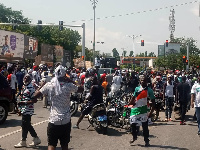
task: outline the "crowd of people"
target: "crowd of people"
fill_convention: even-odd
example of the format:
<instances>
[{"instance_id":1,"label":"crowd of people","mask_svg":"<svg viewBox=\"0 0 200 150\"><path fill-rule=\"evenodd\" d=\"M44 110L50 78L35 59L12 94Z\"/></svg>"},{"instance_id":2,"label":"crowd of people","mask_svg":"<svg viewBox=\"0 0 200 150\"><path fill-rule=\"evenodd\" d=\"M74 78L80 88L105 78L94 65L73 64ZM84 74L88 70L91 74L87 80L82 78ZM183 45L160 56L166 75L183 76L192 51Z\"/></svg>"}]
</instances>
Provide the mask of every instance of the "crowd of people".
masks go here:
<instances>
[{"instance_id":1,"label":"crowd of people","mask_svg":"<svg viewBox=\"0 0 200 150\"><path fill-rule=\"evenodd\" d=\"M41 142L31 123L31 117L34 112L34 105L40 97L43 101L43 107L46 108L49 104L50 108L50 112L49 123L47 128L48 142L48 149L52 150L56 148L59 139L63 150L68 149L68 144L70 140L71 125L70 104L70 94L77 91L81 92L83 86L83 93L89 101L88 105L84 108L78 121L73 127L78 129L80 123L84 116L88 114L94 105L103 102L103 97L107 97L109 92L113 91L122 90L128 93L132 93L132 97L128 104L133 106L130 117L131 129L133 139L129 142L133 143L137 138L137 124L141 124L143 128L143 131L145 146L149 146L149 141L148 118L150 118L154 109L155 101L155 97L154 92L158 90L162 95L165 105L165 121L173 121L172 114L174 104L179 105L180 113L180 125L186 125L185 114L191 108L195 107L194 119L196 119L198 124L198 135L200 135L200 77L198 72L194 70L189 72L176 70L154 71L150 69L141 72L116 70L114 74L107 73L105 70L101 76L98 72L98 68L91 68L87 69L83 68L66 68L59 64L58 63L55 67L44 65L35 66L28 68L14 64L8 67L4 66L0 66L0 71L7 79L12 89L14 108L12 113L15 113L22 116L22 140L14 147L26 147L26 138L29 131L34 140L29 146L34 146L40 144ZM148 107L149 99L153 104L151 108Z\"/></svg>"}]
</instances>

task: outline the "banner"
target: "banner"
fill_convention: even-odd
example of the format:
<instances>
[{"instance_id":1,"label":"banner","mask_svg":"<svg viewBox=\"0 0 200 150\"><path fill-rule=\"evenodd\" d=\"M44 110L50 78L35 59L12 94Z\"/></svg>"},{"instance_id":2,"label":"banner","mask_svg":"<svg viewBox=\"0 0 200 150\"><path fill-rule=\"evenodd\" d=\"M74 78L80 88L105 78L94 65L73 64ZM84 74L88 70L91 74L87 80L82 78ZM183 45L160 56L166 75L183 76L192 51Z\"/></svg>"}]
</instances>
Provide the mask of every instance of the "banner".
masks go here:
<instances>
[{"instance_id":1,"label":"banner","mask_svg":"<svg viewBox=\"0 0 200 150\"><path fill-rule=\"evenodd\" d=\"M49 62L53 62L53 56L54 46L47 44L41 44L41 61Z\"/></svg>"},{"instance_id":2,"label":"banner","mask_svg":"<svg viewBox=\"0 0 200 150\"><path fill-rule=\"evenodd\" d=\"M24 35L22 34L8 31L0 30L0 58L10 58L10 59L14 57L23 58L24 50Z\"/></svg>"},{"instance_id":3,"label":"banner","mask_svg":"<svg viewBox=\"0 0 200 150\"><path fill-rule=\"evenodd\" d=\"M25 35L24 38L24 58L27 59L35 59L36 55L37 57L38 45L38 40L36 38L30 37Z\"/></svg>"},{"instance_id":4,"label":"banner","mask_svg":"<svg viewBox=\"0 0 200 150\"><path fill-rule=\"evenodd\" d=\"M71 67L71 51L67 50L63 50L63 66Z\"/></svg>"}]
</instances>

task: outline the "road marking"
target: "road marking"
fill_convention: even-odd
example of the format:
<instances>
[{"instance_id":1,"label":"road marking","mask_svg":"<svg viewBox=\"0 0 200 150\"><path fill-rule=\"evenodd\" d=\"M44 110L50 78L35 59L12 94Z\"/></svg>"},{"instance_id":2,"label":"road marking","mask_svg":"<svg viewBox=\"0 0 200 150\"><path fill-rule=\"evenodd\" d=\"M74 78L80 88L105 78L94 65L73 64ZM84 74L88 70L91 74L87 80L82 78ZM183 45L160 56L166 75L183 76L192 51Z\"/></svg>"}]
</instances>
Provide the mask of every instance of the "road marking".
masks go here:
<instances>
[{"instance_id":1,"label":"road marking","mask_svg":"<svg viewBox=\"0 0 200 150\"><path fill-rule=\"evenodd\" d=\"M14 131L1 136L0 135L0 139L1 139L14 134L22 131L22 129L20 129L15 131ZM44 121L39 122L32 125L32 126L36 126L42 124L46 122L48 122L48 120L44 120Z\"/></svg>"}]
</instances>

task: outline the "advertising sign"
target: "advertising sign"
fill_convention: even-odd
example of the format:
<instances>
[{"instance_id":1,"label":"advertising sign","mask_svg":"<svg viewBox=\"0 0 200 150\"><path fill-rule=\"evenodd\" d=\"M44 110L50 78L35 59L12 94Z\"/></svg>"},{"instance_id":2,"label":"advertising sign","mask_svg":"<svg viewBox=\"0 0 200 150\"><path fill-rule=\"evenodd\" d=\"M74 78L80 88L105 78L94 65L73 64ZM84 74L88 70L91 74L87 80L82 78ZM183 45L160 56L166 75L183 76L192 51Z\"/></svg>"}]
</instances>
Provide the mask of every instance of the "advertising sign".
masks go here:
<instances>
[{"instance_id":1,"label":"advertising sign","mask_svg":"<svg viewBox=\"0 0 200 150\"><path fill-rule=\"evenodd\" d=\"M24 38L24 58L29 59L35 59L36 55L37 57L38 45L38 40L36 38L30 37L25 35Z\"/></svg>"},{"instance_id":2,"label":"advertising sign","mask_svg":"<svg viewBox=\"0 0 200 150\"><path fill-rule=\"evenodd\" d=\"M164 49L164 45L158 45L158 56L164 56L165 50Z\"/></svg>"},{"instance_id":3,"label":"advertising sign","mask_svg":"<svg viewBox=\"0 0 200 150\"><path fill-rule=\"evenodd\" d=\"M167 55L171 54L180 53L180 44L176 43L168 43L168 47L167 48L165 44L165 54Z\"/></svg>"},{"instance_id":4,"label":"advertising sign","mask_svg":"<svg viewBox=\"0 0 200 150\"><path fill-rule=\"evenodd\" d=\"M41 44L41 61L49 62L53 62L53 56L54 46L47 44Z\"/></svg>"},{"instance_id":5,"label":"advertising sign","mask_svg":"<svg viewBox=\"0 0 200 150\"><path fill-rule=\"evenodd\" d=\"M63 66L65 66L70 67L71 65L71 51L67 50L63 50Z\"/></svg>"},{"instance_id":6,"label":"advertising sign","mask_svg":"<svg viewBox=\"0 0 200 150\"><path fill-rule=\"evenodd\" d=\"M0 58L12 58L14 57L23 58L24 50L24 35L22 34L8 31L0 30Z\"/></svg>"},{"instance_id":7,"label":"advertising sign","mask_svg":"<svg viewBox=\"0 0 200 150\"><path fill-rule=\"evenodd\" d=\"M55 52L56 62L63 62L63 47L61 46L56 45L55 48Z\"/></svg>"}]
</instances>

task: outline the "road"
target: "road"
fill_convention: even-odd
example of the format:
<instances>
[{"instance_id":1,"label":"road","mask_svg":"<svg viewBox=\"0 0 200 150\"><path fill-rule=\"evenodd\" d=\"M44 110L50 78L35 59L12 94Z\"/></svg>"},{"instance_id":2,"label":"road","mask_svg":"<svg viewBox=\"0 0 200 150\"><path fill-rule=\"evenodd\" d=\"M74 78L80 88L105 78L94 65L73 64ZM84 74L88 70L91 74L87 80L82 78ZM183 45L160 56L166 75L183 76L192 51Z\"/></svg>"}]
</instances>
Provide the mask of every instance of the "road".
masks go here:
<instances>
[{"instance_id":1,"label":"road","mask_svg":"<svg viewBox=\"0 0 200 150\"><path fill-rule=\"evenodd\" d=\"M86 117L80 124L80 129L72 129L71 136L71 141L68 148L75 150L129 150L134 149L138 150L143 149L162 149L191 150L198 150L200 146L200 138L197 134L197 123L192 121L192 116L194 113L194 109L191 109L187 114L187 125L179 125L179 121L168 122L164 122L164 112L161 112L161 116L160 120L153 125L149 127L150 133L150 142L151 146L148 148L144 147L143 137L139 136L137 141L133 145L128 144L132 137L130 133L129 135L124 129L109 127L108 131L108 135L98 134L91 126L87 131L88 122ZM0 150L15 150L14 145L20 141L21 137L21 118L15 114L10 114L6 122L2 125L0 125L0 143L1 147ZM46 131L48 122L47 120L49 115L48 109L42 107L42 102L38 101L35 105L35 114L32 118L32 123L42 142L40 145L34 148L19 148L19 150L30 149L47 150L47 135ZM78 113L76 117L72 117L72 124L73 126L76 122L80 113ZM27 144L31 143L32 138L29 133L27 140ZM61 150L59 142L57 150Z\"/></svg>"}]
</instances>

